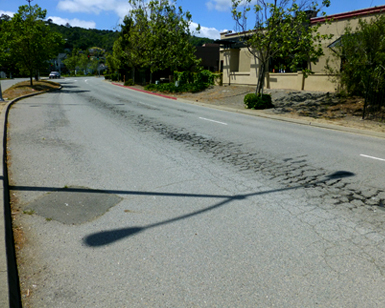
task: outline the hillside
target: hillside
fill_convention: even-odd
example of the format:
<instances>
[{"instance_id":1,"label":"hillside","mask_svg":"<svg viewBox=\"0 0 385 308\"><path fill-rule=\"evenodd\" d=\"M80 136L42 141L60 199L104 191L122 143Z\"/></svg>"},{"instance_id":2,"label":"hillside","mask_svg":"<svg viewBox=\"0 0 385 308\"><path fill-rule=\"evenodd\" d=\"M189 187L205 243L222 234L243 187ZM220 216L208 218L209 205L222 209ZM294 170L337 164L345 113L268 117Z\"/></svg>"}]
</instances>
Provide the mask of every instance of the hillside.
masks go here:
<instances>
[{"instance_id":1,"label":"hillside","mask_svg":"<svg viewBox=\"0 0 385 308\"><path fill-rule=\"evenodd\" d=\"M51 23L49 25L53 31L60 33L64 37L65 41L64 49L68 49L72 50L74 48L85 50L91 47L99 47L109 52L113 52L112 51L113 44L119 35L119 31L91 29L88 29L77 27L64 26Z\"/></svg>"},{"instance_id":2,"label":"hillside","mask_svg":"<svg viewBox=\"0 0 385 308\"><path fill-rule=\"evenodd\" d=\"M115 41L119 35L118 31L107 30L89 29L84 28L67 26L59 25L53 23L49 23L49 25L53 31L61 33L66 42L63 49L68 49L72 50L74 48L85 50L91 47L100 47L108 52L112 52L113 45ZM192 45L197 46L201 46L206 43L212 43L213 39L197 37L193 36L191 40Z\"/></svg>"}]
</instances>

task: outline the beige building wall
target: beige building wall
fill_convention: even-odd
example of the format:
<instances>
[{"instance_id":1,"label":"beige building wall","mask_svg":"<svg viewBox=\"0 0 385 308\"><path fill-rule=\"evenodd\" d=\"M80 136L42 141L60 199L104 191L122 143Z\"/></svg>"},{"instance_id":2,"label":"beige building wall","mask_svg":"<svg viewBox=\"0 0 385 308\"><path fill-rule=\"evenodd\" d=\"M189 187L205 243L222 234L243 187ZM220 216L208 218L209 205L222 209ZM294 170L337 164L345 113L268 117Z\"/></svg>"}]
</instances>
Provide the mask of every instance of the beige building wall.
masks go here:
<instances>
[{"instance_id":1,"label":"beige building wall","mask_svg":"<svg viewBox=\"0 0 385 308\"><path fill-rule=\"evenodd\" d=\"M332 38L322 43L324 54L316 64L311 63L310 68L315 74L311 75L307 78L303 78L302 72L294 73L267 73L265 78L265 87L273 89L286 89L316 91L323 91L334 92L336 89L336 84L334 84L326 73L325 67L328 59L330 59L329 63L333 65L336 69L340 69L340 59L336 58L334 53L328 46L342 36L348 23L354 30L358 24L358 19L371 20L375 15L385 13L385 6L380 7L373 8L328 16L333 19L330 24L323 23L324 18L320 17L311 19L312 24L323 22L318 30L319 34L333 34ZM257 78L259 65L258 60L253 57L245 47L232 49L220 48L220 60L223 61L223 84L257 85ZM239 38L240 34L236 33L221 33L221 40L226 40L230 41Z\"/></svg>"}]
</instances>

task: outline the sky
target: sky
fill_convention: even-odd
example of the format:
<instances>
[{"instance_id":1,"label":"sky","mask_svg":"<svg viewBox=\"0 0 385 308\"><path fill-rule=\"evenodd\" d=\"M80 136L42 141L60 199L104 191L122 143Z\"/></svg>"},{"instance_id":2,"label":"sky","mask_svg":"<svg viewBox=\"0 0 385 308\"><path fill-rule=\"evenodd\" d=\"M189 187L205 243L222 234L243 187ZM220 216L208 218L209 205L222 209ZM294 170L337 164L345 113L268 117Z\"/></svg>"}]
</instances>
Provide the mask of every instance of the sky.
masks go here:
<instances>
[{"instance_id":1,"label":"sky","mask_svg":"<svg viewBox=\"0 0 385 308\"><path fill-rule=\"evenodd\" d=\"M54 23L64 25L68 23L73 27L94 28L102 30L119 30L119 26L122 22L124 16L128 14L130 7L128 0L32 0L31 5L37 4L42 8L47 10L47 19L51 19ZM215 39L221 38L219 33L229 30L235 30L235 23L232 18L231 11L231 0L176 0L177 6L182 6L183 10L191 12L193 22L191 26L194 30L199 23L201 27L200 33L193 33L197 36ZM331 0L331 6L323 10L329 15L361 9L376 6L385 5L385 0ZM27 0L0 0L0 14L6 14L12 16L13 13L17 12L19 6L28 4Z\"/></svg>"}]
</instances>

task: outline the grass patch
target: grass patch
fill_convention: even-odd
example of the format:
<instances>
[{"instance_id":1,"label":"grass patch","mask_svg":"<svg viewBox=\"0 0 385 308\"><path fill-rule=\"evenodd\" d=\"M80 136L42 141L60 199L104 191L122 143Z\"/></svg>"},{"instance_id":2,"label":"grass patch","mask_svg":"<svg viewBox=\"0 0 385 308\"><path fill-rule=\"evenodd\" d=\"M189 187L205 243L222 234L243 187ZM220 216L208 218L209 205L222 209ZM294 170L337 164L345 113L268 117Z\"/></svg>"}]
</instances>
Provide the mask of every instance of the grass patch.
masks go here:
<instances>
[{"instance_id":1,"label":"grass patch","mask_svg":"<svg viewBox=\"0 0 385 308\"><path fill-rule=\"evenodd\" d=\"M33 86L30 86L30 81L25 81L18 83L3 91L2 95L5 100L12 100L16 98L21 96L38 92L46 92L56 90L60 88L60 84L59 84L55 82L44 80L40 80L42 81L35 81L33 82Z\"/></svg>"},{"instance_id":2,"label":"grass patch","mask_svg":"<svg viewBox=\"0 0 385 308\"><path fill-rule=\"evenodd\" d=\"M28 215L32 215L36 212L34 210L30 209L26 210L24 210L23 213Z\"/></svg>"}]
</instances>

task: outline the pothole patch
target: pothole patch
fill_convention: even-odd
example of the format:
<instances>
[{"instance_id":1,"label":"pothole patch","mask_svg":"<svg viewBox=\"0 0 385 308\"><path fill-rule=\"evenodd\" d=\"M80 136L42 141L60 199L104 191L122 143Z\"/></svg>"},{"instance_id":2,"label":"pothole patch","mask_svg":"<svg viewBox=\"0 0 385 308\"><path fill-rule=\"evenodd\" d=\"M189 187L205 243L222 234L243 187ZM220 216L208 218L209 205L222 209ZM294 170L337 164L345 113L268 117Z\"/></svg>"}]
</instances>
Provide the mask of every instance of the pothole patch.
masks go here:
<instances>
[{"instance_id":1,"label":"pothole patch","mask_svg":"<svg viewBox=\"0 0 385 308\"><path fill-rule=\"evenodd\" d=\"M60 222L64 224L80 224L91 221L103 215L112 207L118 204L123 199L115 194L113 194L103 191L84 188L69 187L69 188L45 194L44 196L32 202L27 206L26 211L36 214L50 220L52 219Z\"/></svg>"}]
</instances>

